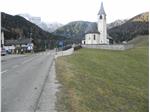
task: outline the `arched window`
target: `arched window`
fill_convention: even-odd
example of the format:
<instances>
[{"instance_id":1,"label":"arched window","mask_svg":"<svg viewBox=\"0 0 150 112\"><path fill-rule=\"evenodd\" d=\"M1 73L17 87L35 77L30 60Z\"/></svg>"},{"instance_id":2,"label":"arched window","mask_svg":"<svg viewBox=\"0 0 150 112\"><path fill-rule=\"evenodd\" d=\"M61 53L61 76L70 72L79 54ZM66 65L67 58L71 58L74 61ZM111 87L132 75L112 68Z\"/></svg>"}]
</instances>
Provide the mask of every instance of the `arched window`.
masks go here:
<instances>
[{"instance_id":1,"label":"arched window","mask_svg":"<svg viewBox=\"0 0 150 112\"><path fill-rule=\"evenodd\" d=\"M102 15L100 15L100 19L102 19Z\"/></svg>"},{"instance_id":2,"label":"arched window","mask_svg":"<svg viewBox=\"0 0 150 112\"><path fill-rule=\"evenodd\" d=\"M93 38L94 36L94 40L96 40L95 35L94 33Z\"/></svg>"}]
</instances>

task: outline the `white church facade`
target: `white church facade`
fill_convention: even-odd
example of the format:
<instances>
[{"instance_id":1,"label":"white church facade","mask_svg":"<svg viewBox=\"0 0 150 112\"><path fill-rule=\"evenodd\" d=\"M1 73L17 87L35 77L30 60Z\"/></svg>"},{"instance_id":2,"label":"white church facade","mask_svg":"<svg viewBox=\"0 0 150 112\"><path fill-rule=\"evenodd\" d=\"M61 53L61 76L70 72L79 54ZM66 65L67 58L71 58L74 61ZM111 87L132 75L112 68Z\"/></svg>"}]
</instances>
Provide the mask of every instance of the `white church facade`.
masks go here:
<instances>
[{"instance_id":1,"label":"white church facade","mask_svg":"<svg viewBox=\"0 0 150 112\"><path fill-rule=\"evenodd\" d=\"M101 35L97 32L92 32L94 33L91 32L86 34L85 35L85 44L99 44L99 40L100 42L99 38L100 39L99 37Z\"/></svg>"},{"instance_id":2,"label":"white church facade","mask_svg":"<svg viewBox=\"0 0 150 112\"><path fill-rule=\"evenodd\" d=\"M101 7L98 13L98 18L97 25L92 25L88 26L87 30L88 29L85 33L85 40L82 40L82 44L104 44L106 45L111 43L112 42L112 38L108 35L107 34L107 29L106 18L106 14L104 10L103 3L101 3Z\"/></svg>"}]
</instances>

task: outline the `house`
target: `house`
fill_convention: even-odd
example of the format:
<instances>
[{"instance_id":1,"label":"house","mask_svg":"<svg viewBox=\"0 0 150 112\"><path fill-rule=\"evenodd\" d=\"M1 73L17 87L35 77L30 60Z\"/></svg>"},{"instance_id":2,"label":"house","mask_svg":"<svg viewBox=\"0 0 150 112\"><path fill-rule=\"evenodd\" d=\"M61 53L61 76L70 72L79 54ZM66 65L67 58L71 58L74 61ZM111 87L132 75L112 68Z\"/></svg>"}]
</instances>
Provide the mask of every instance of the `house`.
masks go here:
<instances>
[{"instance_id":1,"label":"house","mask_svg":"<svg viewBox=\"0 0 150 112\"><path fill-rule=\"evenodd\" d=\"M5 32L9 32L9 30L5 29L7 28L1 27L1 35L0 33L1 37L1 46L3 49L4 45L4 39L5 41L4 34Z\"/></svg>"},{"instance_id":2,"label":"house","mask_svg":"<svg viewBox=\"0 0 150 112\"><path fill-rule=\"evenodd\" d=\"M8 50L12 51L12 53L17 53L15 54L21 53L32 52L34 48L34 46L33 39L31 38L20 38L16 40L13 39L9 40L5 40L5 49Z\"/></svg>"},{"instance_id":3,"label":"house","mask_svg":"<svg viewBox=\"0 0 150 112\"><path fill-rule=\"evenodd\" d=\"M8 53L15 53L28 52L32 52L34 47L33 40L32 38L25 38L21 37L18 39L11 39L9 40L4 38L6 37L4 37L6 32L12 33L10 31L3 27L1 27L1 47L5 49Z\"/></svg>"},{"instance_id":4,"label":"house","mask_svg":"<svg viewBox=\"0 0 150 112\"><path fill-rule=\"evenodd\" d=\"M93 26L90 25L86 28L88 29L85 34L85 40L82 40L82 44L107 44L105 45L109 44L113 44L113 40L112 39L107 33L107 29L106 18L106 14L104 10L103 3L101 3L101 7L98 13L98 18L97 25L93 25Z\"/></svg>"}]
</instances>

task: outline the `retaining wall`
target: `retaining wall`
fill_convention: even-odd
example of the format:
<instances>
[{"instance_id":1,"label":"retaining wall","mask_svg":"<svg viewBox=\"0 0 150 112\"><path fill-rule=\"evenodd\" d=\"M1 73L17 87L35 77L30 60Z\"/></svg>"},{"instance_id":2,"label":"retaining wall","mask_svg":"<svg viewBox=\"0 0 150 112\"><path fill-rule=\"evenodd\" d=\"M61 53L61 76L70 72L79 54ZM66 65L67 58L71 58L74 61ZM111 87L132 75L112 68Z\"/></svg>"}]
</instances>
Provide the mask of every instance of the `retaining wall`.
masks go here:
<instances>
[{"instance_id":1,"label":"retaining wall","mask_svg":"<svg viewBox=\"0 0 150 112\"><path fill-rule=\"evenodd\" d=\"M74 48L70 48L70 49L63 51L56 52L55 58L62 56L70 55L73 54L74 50Z\"/></svg>"},{"instance_id":2,"label":"retaining wall","mask_svg":"<svg viewBox=\"0 0 150 112\"><path fill-rule=\"evenodd\" d=\"M83 48L90 48L99 49L103 49L116 50L124 50L128 49L133 48L133 45L132 44L128 45L92 45L88 44L86 45L82 45Z\"/></svg>"}]
</instances>

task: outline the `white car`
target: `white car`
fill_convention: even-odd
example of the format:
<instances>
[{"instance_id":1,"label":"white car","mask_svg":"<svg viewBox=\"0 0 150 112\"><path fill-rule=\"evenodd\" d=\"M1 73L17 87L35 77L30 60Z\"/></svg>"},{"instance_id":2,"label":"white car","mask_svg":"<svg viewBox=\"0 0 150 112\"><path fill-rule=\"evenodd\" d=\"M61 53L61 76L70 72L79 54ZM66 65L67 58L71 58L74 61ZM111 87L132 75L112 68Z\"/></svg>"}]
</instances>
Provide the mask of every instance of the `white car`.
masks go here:
<instances>
[{"instance_id":1,"label":"white car","mask_svg":"<svg viewBox=\"0 0 150 112\"><path fill-rule=\"evenodd\" d=\"M1 48L1 56L5 56L7 53L5 49L3 48Z\"/></svg>"}]
</instances>

